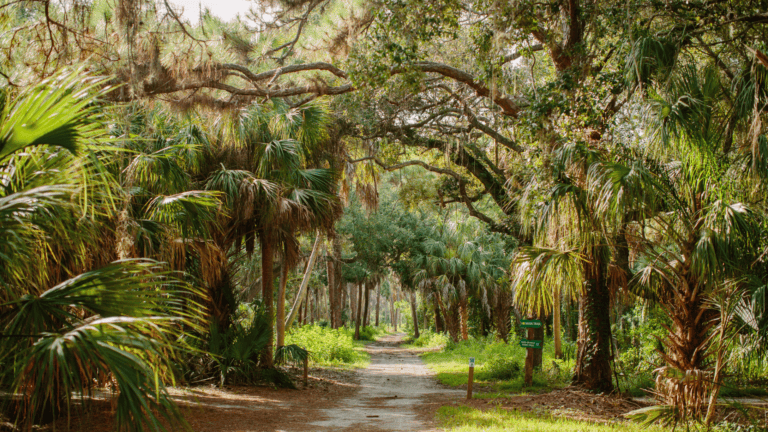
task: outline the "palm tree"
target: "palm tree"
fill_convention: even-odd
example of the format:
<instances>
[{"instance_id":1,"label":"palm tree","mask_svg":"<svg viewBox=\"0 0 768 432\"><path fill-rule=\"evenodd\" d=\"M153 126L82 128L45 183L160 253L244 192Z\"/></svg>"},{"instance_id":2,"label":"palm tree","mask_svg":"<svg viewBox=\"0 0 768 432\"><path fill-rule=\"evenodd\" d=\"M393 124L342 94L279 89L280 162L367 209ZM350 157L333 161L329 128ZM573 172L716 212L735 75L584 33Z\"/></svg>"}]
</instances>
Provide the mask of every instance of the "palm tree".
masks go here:
<instances>
[{"instance_id":1,"label":"palm tree","mask_svg":"<svg viewBox=\"0 0 768 432\"><path fill-rule=\"evenodd\" d=\"M661 304L672 323L661 354L667 365L657 370L656 391L666 404L679 408L678 415L700 415L713 379L710 330L718 321L719 315L711 303L723 291L732 292L733 286L748 286L747 281L753 278L759 232L759 222L748 206L739 200L739 188L727 187L734 179L717 159L715 151L722 147L726 126L715 121L721 89L717 73L712 67L700 71L684 67L672 81L664 97L658 97L652 104L652 112L662 114L653 118L656 129L655 144L660 147L656 152L658 171L655 181L645 181L645 196L654 196L656 204L645 213L642 228L634 226L631 240L638 255L636 274L631 281L635 291L651 293Z\"/></svg>"},{"instance_id":2,"label":"palm tree","mask_svg":"<svg viewBox=\"0 0 768 432\"><path fill-rule=\"evenodd\" d=\"M556 151L553 158L554 181L539 184L532 182L527 193L523 213L529 220L535 237L534 246L520 248L512 268L516 301L535 316L553 308L554 298L552 286L561 286L572 293L579 292L579 334L577 358L573 383L595 391L611 392L613 388L610 363L611 349L610 298L626 279L621 271L613 271L611 246L620 232L622 220L615 215L622 214L623 209L614 206L603 212L597 199L599 190L592 187L589 174L592 166L602 161L604 155L581 144L566 144Z\"/></svg>"},{"instance_id":3,"label":"palm tree","mask_svg":"<svg viewBox=\"0 0 768 432\"><path fill-rule=\"evenodd\" d=\"M247 252L253 251L254 240L258 239L260 245L262 294L268 322L274 323L274 258L279 253L283 253L284 273L297 262L298 246L295 234L320 229L331 232L334 220L341 214L336 189L337 172L330 168L311 168L323 162L324 156L321 145L326 137L325 128L328 121L324 106L317 103L293 109L280 101L264 106L253 106L239 114L229 129L222 127L218 134L219 146L209 150L209 159L204 165L220 167L208 176L205 189L220 191L227 197L227 210L221 217L221 250L225 251L244 240ZM270 331L270 338L261 360L262 367L271 367L273 363L272 352L273 339ZM284 287L282 283L277 307L281 309L280 320L284 320Z\"/></svg>"},{"instance_id":4,"label":"palm tree","mask_svg":"<svg viewBox=\"0 0 768 432\"><path fill-rule=\"evenodd\" d=\"M103 385L110 376L119 388L116 417L117 427L133 430L162 427L159 417L184 423L162 384L173 379L173 364L180 345L176 340L181 326L194 327L186 298L194 292L154 260L102 261L114 255L114 243L92 240L109 230L104 224L116 212L111 193L119 187L104 166L102 157L112 155L103 144L103 132L95 122L95 87L104 83L80 78L80 70L65 76L47 80L6 100L0 115L0 282L3 289L0 310L2 382L11 383L11 392L23 395L18 411L23 418L16 419L29 425L46 417L45 412L58 416L70 406L73 392L88 394L95 381ZM62 258L57 253L73 255Z\"/></svg>"}]
</instances>

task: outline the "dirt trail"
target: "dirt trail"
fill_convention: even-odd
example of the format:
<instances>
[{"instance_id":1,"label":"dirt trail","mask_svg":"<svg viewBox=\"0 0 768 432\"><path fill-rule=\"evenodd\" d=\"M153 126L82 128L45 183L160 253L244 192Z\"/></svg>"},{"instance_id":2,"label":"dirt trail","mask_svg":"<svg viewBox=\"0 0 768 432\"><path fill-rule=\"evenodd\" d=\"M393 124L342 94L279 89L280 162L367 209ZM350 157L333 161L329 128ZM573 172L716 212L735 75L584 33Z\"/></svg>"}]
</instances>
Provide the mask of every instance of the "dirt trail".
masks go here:
<instances>
[{"instance_id":1,"label":"dirt trail","mask_svg":"<svg viewBox=\"0 0 768 432\"><path fill-rule=\"evenodd\" d=\"M434 431L434 413L441 406L463 400L465 391L446 389L440 386L415 352L398 347L406 335L397 333L365 347L372 357L368 368L360 370L313 369L310 374L310 385L297 390L250 386L227 386L223 388L208 386L169 390L193 431L198 432L270 432L349 431L373 432L384 431ZM62 417L57 423L56 430L67 430L67 423L71 421L72 429L93 432L108 432L113 430L115 412L109 394L98 392L88 413L75 414L71 420Z\"/></svg>"},{"instance_id":2,"label":"dirt trail","mask_svg":"<svg viewBox=\"0 0 768 432\"><path fill-rule=\"evenodd\" d=\"M309 422L302 430L321 431L421 431L432 430L431 420L433 409L424 409L424 405L436 400L457 399L465 395L464 391L446 389L438 384L416 353L397 347L406 335L396 333L365 347L371 356L371 365L367 368L357 372L360 390L338 402L334 408L325 409L320 412L322 419Z\"/></svg>"}]
</instances>

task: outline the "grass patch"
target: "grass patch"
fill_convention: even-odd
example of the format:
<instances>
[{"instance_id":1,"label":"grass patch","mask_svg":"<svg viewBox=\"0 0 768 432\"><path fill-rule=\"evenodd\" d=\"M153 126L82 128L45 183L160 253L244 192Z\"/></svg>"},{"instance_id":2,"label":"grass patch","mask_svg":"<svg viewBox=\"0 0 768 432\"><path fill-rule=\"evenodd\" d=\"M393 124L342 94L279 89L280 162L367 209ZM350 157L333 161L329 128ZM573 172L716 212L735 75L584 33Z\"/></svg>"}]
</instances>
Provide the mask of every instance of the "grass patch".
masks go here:
<instances>
[{"instance_id":1,"label":"grass patch","mask_svg":"<svg viewBox=\"0 0 768 432\"><path fill-rule=\"evenodd\" d=\"M437 419L446 430L452 432L473 432L477 431L490 432L500 431L513 432L594 432L611 431L636 432L645 431L658 432L670 430L660 427L649 427L634 423L626 422L610 424L600 424L566 419L553 416L547 413L534 413L509 411L499 408L493 410L481 411L470 407L462 406L457 407L443 406L437 411Z\"/></svg>"},{"instance_id":2,"label":"grass patch","mask_svg":"<svg viewBox=\"0 0 768 432\"><path fill-rule=\"evenodd\" d=\"M408 343L403 345L403 347L411 349L416 348L438 348L446 346L449 340L448 336L443 333L437 333L430 330L427 330L420 333L420 337L412 340Z\"/></svg>"},{"instance_id":3,"label":"grass patch","mask_svg":"<svg viewBox=\"0 0 768 432\"><path fill-rule=\"evenodd\" d=\"M518 392L526 391L541 392L563 387L569 383L574 361L555 360L552 343L545 343L543 357L543 368L534 372L532 387L524 387L524 366L526 350L520 347L515 336L511 334L509 343L495 340L491 337L461 341L457 343L448 343L443 351L426 353L422 357L427 366L436 373L438 379L444 384L455 387L467 384L468 358L475 357L475 385L490 387L495 392Z\"/></svg>"},{"instance_id":4,"label":"grass patch","mask_svg":"<svg viewBox=\"0 0 768 432\"><path fill-rule=\"evenodd\" d=\"M353 340L354 331L345 328L333 329L316 325L309 325L292 329L286 336L286 344L295 344L308 350L310 354L310 364L317 366L348 367L357 368L366 368L370 361L370 357L364 349L366 342Z\"/></svg>"}]
</instances>

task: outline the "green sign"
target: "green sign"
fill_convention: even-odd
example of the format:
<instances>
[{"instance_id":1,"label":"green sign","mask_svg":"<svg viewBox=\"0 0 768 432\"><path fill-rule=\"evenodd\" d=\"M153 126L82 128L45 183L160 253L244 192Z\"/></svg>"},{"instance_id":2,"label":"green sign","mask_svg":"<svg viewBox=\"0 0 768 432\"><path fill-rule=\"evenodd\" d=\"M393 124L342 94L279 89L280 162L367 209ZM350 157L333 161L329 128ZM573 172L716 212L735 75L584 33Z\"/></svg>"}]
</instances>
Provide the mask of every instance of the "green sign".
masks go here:
<instances>
[{"instance_id":1,"label":"green sign","mask_svg":"<svg viewBox=\"0 0 768 432\"><path fill-rule=\"evenodd\" d=\"M527 340L523 339L525 340L520 340L520 346L524 348L542 349L542 341L540 340Z\"/></svg>"},{"instance_id":2,"label":"green sign","mask_svg":"<svg viewBox=\"0 0 768 432\"><path fill-rule=\"evenodd\" d=\"M521 321L521 327L524 328L538 328L542 327L542 323L541 320L530 319L526 319Z\"/></svg>"}]
</instances>

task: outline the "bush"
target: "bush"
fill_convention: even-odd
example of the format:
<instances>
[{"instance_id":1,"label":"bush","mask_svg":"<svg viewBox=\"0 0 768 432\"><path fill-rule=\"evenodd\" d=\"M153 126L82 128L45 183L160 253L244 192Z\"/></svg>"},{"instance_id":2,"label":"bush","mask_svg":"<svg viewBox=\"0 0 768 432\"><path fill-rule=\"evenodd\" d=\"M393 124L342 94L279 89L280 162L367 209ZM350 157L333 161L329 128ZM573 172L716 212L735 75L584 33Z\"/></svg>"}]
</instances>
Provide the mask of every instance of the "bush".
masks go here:
<instances>
[{"instance_id":1,"label":"bush","mask_svg":"<svg viewBox=\"0 0 768 432\"><path fill-rule=\"evenodd\" d=\"M443 347L447 345L449 341L449 339L447 335L443 333L437 333L430 330L426 330L420 334L420 337L412 341L410 345L414 347L427 348L432 348Z\"/></svg>"},{"instance_id":2,"label":"bush","mask_svg":"<svg viewBox=\"0 0 768 432\"><path fill-rule=\"evenodd\" d=\"M360 340L365 341L375 341L378 336L384 333L384 331L378 328L370 326L364 326L366 327L361 327L360 332Z\"/></svg>"},{"instance_id":3,"label":"bush","mask_svg":"<svg viewBox=\"0 0 768 432\"><path fill-rule=\"evenodd\" d=\"M523 369L519 361L509 357L501 356L494 356L487 360L483 369L484 375L486 379L505 380L511 380L520 376Z\"/></svg>"},{"instance_id":4,"label":"bush","mask_svg":"<svg viewBox=\"0 0 768 432\"><path fill-rule=\"evenodd\" d=\"M363 362L368 358L366 353L357 349L350 331L345 329L332 329L315 325L309 325L293 329L286 337L286 344L294 344L309 351L310 360L317 364L338 366L344 364Z\"/></svg>"}]
</instances>

